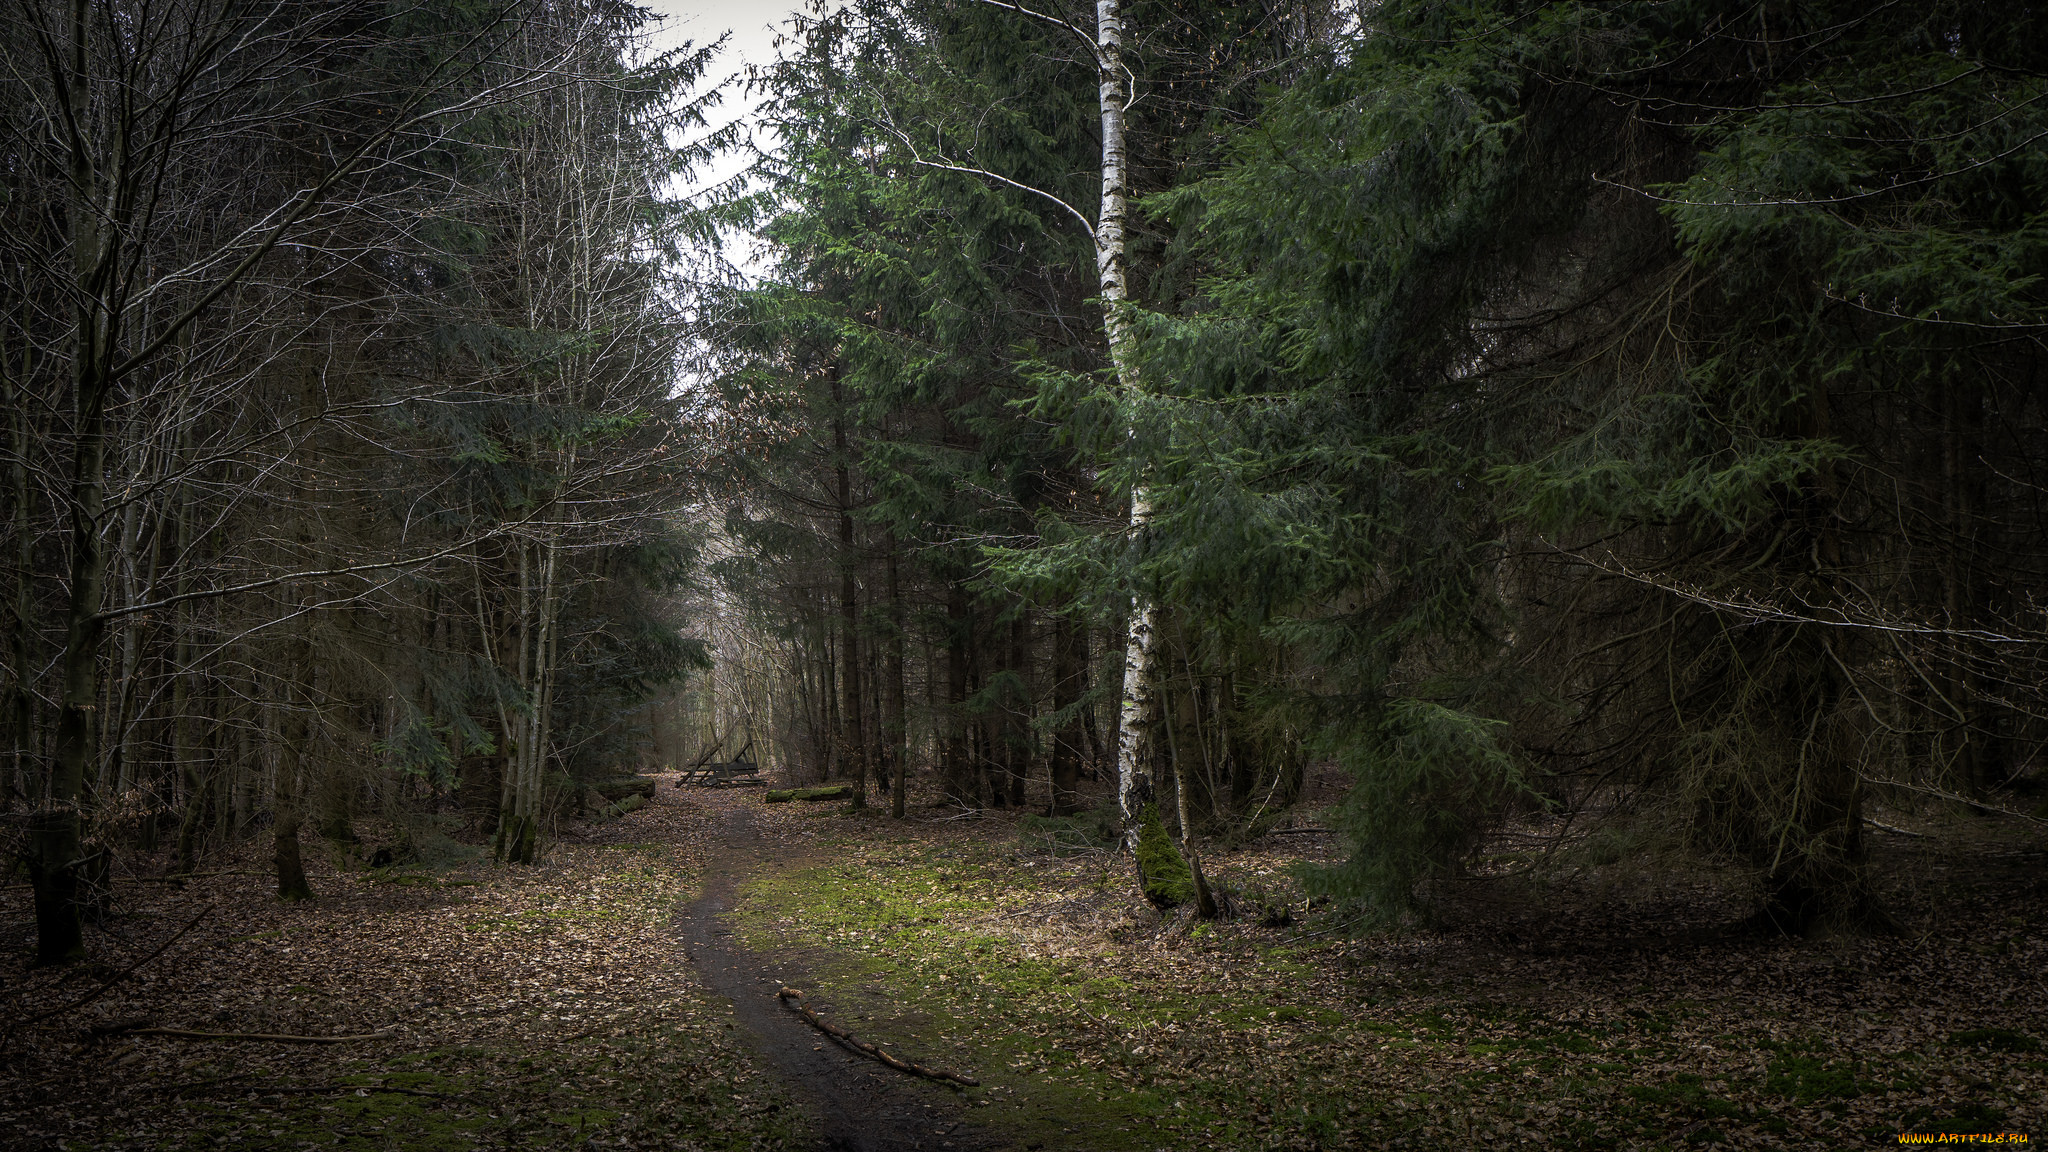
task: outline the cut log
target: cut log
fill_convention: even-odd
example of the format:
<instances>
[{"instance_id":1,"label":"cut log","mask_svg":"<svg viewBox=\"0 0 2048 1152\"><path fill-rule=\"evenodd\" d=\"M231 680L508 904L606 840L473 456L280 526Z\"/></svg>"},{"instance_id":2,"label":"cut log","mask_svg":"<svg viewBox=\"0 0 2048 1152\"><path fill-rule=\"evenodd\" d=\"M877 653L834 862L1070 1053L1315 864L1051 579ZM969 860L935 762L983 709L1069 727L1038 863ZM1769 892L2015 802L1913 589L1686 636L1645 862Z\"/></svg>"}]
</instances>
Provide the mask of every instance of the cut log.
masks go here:
<instances>
[{"instance_id":1,"label":"cut log","mask_svg":"<svg viewBox=\"0 0 2048 1152\"><path fill-rule=\"evenodd\" d=\"M813 802L851 799L854 791L850 785L794 789L771 790L764 793L764 801L770 803L797 801Z\"/></svg>"},{"instance_id":2,"label":"cut log","mask_svg":"<svg viewBox=\"0 0 2048 1152\"><path fill-rule=\"evenodd\" d=\"M589 788L607 801L617 803L629 796L637 795L649 800L653 799L656 793L657 781L651 777L635 775L619 777L591 782Z\"/></svg>"},{"instance_id":3,"label":"cut log","mask_svg":"<svg viewBox=\"0 0 2048 1152\"><path fill-rule=\"evenodd\" d=\"M803 992L784 986L777 994L779 1000L797 1013L815 1028L854 1050L898 1070L927 1078L948 1081L969 1087L980 1086L977 1079L958 1073L928 1067L901 1059L872 1044L858 1039L848 1032L825 1021L802 1002Z\"/></svg>"}]
</instances>

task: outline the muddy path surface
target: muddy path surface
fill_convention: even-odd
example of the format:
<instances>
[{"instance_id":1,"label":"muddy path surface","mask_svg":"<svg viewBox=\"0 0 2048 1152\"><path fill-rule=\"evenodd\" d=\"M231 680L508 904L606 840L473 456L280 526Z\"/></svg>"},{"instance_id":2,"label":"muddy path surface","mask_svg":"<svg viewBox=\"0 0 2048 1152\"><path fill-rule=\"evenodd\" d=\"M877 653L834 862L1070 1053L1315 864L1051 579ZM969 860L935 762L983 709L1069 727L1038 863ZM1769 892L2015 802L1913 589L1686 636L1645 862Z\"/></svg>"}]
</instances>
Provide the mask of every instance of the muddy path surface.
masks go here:
<instances>
[{"instance_id":1,"label":"muddy path surface","mask_svg":"<svg viewBox=\"0 0 2048 1152\"><path fill-rule=\"evenodd\" d=\"M802 954L756 952L741 943L731 914L743 881L761 870L814 865L818 857L767 839L756 816L745 805L711 802L721 810L711 833L705 891L679 914L678 925L688 955L709 990L731 1002L737 1024L752 1047L813 1113L822 1136L821 1148L856 1152L998 1152L1013 1146L974 1120L971 1106L960 1092L889 1068L836 1043L786 1008L776 995L781 986L810 989L810 965ZM835 1018L864 1040L859 1017L833 1011L840 1007L829 998L810 1002L827 1019ZM941 1063L914 1051L897 1055Z\"/></svg>"}]
</instances>

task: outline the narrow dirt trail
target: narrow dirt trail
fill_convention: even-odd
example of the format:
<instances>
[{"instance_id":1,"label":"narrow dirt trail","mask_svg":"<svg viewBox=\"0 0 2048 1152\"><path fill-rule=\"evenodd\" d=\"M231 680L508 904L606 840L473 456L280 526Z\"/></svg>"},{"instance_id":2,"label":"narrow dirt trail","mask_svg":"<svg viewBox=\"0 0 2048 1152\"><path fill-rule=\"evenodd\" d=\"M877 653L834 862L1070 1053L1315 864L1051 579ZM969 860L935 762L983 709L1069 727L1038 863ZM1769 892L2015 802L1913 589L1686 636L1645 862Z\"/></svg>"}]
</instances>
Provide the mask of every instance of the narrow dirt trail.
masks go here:
<instances>
[{"instance_id":1,"label":"narrow dirt trail","mask_svg":"<svg viewBox=\"0 0 2048 1152\"><path fill-rule=\"evenodd\" d=\"M994 1152L1010 1146L969 1120L969 1109L956 1091L897 1072L837 1045L784 1007L775 994L783 986L810 987L802 956L753 952L738 941L730 915L740 883L760 869L799 867L816 862L816 856L770 842L746 801L748 793L694 794L691 800L715 811L705 847L709 850L705 891L679 916L679 928L688 954L708 989L732 1002L735 1018L750 1044L815 1114L826 1149L865 1152ZM833 1006L827 1002L812 1005L825 1012Z\"/></svg>"}]
</instances>

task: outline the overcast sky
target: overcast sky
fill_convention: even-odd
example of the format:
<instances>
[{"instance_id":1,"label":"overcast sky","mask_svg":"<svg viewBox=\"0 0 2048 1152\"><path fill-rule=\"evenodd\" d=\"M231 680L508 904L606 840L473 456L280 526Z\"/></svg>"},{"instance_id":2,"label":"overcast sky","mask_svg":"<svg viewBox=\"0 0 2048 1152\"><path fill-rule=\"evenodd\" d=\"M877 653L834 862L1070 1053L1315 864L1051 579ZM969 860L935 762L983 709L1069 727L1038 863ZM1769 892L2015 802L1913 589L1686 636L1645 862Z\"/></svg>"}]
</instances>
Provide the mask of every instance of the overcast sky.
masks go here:
<instances>
[{"instance_id":1,"label":"overcast sky","mask_svg":"<svg viewBox=\"0 0 2048 1152\"><path fill-rule=\"evenodd\" d=\"M777 0L641 0L662 18L653 32L653 47L658 50L680 47L686 40L700 46L730 32L726 49L713 64L707 80L714 82L741 73L747 64L764 65L774 60L776 28L797 10L797 4ZM752 114L752 102L738 85L727 88L724 103L713 114L715 127ZM715 183L735 173L748 161L744 155L730 155L714 169L701 175L702 182ZM730 255L751 272L753 263L740 240Z\"/></svg>"}]
</instances>

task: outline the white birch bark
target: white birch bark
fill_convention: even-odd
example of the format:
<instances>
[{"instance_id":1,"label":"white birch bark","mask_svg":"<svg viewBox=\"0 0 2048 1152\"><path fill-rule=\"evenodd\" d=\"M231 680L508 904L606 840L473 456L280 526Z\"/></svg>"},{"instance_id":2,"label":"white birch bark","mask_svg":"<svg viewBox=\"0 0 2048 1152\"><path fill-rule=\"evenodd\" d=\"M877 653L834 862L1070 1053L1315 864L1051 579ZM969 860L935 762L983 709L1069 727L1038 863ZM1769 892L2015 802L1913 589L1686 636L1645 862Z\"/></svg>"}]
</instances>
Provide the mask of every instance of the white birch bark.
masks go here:
<instances>
[{"instance_id":1,"label":"white birch bark","mask_svg":"<svg viewBox=\"0 0 2048 1152\"><path fill-rule=\"evenodd\" d=\"M1102 143L1101 200L1094 238L1107 341L1120 388L1129 396L1140 387L1132 356L1130 323L1124 309L1127 299L1126 220L1128 205L1128 176L1125 119L1131 96L1123 54L1124 27L1119 0L1097 0L1096 55ZM1142 807L1150 795L1150 728L1154 711L1153 675L1157 604L1134 593L1128 616L1118 743L1118 796L1125 846L1135 850ZM1152 510L1142 481L1133 488L1129 516L1130 545L1135 549L1145 530Z\"/></svg>"}]
</instances>

